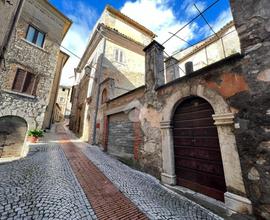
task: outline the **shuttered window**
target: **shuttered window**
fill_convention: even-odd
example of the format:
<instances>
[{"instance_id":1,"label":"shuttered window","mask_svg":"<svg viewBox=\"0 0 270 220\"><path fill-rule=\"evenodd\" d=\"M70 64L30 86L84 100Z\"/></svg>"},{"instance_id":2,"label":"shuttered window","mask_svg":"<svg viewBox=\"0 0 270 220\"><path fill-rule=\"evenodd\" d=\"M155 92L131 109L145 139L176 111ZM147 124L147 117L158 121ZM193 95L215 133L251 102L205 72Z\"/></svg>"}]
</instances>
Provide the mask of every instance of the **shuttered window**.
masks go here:
<instances>
[{"instance_id":1,"label":"shuttered window","mask_svg":"<svg viewBox=\"0 0 270 220\"><path fill-rule=\"evenodd\" d=\"M118 63L123 63L124 61L123 51L119 49L115 49L114 53L114 57L115 61L120 62Z\"/></svg>"},{"instance_id":2,"label":"shuttered window","mask_svg":"<svg viewBox=\"0 0 270 220\"><path fill-rule=\"evenodd\" d=\"M35 75L29 72L25 71L21 69L18 69L13 83L12 90L17 92L24 93L31 95L35 95L36 94L37 78Z\"/></svg>"}]
</instances>

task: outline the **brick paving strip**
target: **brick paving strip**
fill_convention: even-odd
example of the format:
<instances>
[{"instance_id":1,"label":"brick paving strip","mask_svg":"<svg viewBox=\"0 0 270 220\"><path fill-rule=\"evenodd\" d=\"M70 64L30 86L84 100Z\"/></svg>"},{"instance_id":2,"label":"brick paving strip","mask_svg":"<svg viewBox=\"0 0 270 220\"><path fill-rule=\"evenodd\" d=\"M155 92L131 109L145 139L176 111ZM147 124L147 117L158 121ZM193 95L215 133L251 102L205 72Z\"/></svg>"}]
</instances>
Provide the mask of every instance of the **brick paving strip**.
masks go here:
<instances>
[{"instance_id":1,"label":"brick paving strip","mask_svg":"<svg viewBox=\"0 0 270 220\"><path fill-rule=\"evenodd\" d=\"M101 171L69 140L68 136L64 132L61 127L57 127L56 133L61 134L62 141L60 141L62 149L63 149L70 164L90 203L95 212L99 220L111 219L109 220L118 219L130 219L134 220L139 219L148 219L132 202L121 193Z\"/></svg>"}]
</instances>

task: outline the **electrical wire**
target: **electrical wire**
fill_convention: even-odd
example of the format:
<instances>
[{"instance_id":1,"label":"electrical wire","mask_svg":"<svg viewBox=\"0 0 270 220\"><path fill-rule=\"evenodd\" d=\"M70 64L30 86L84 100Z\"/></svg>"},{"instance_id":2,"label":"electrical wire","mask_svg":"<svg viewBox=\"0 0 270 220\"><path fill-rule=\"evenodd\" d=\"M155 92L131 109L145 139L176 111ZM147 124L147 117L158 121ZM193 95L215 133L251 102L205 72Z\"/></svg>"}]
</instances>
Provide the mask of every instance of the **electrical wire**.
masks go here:
<instances>
[{"instance_id":1,"label":"electrical wire","mask_svg":"<svg viewBox=\"0 0 270 220\"><path fill-rule=\"evenodd\" d=\"M199 14L196 16L184 25L177 31L175 33L162 43L162 45L163 45L173 38L173 37L186 27L199 17L200 17L200 14ZM220 1L221 0L217 0L215 1L202 11L202 13L206 12L208 10L213 7L216 3Z\"/></svg>"}]
</instances>

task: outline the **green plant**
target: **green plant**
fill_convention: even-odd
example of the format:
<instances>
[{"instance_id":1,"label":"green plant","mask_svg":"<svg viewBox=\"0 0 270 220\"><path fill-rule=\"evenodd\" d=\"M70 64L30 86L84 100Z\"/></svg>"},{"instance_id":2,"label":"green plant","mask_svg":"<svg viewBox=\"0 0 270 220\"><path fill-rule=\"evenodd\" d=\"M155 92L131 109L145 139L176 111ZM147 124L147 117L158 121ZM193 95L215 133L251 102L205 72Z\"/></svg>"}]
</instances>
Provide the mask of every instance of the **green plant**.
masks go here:
<instances>
[{"instance_id":1,"label":"green plant","mask_svg":"<svg viewBox=\"0 0 270 220\"><path fill-rule=\"evenodd\" d=\"M38 129L32 129L34 130L29 130L28 132L28 136L37 137L35 138L39 137L43 137L43 131Z\"/></svg>"}]
</instances>

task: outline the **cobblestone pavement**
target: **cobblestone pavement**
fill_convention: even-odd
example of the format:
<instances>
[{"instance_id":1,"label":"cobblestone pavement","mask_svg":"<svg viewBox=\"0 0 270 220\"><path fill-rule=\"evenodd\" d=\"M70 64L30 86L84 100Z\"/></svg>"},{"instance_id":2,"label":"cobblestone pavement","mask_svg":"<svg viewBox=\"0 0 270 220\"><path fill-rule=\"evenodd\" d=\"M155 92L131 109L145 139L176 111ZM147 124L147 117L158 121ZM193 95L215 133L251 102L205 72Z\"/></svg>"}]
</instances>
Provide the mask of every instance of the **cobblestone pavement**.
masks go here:
<instances>
[{"instance_id":1,"label":"cobblestone pavement","mask_svg":"<svg viewBox=\"0 0 270 220\"><path fill-rule=\"evenodd\" d=\"M30 147L30 152L26 158L8 163L0 164L0 219L14 219L18 220L23 219L71 219L97 219L88 201L72 171L68 162L61 148L55 144L41 144Z\"/></svg>"},{"instance_id":2,"label":"cobblestone pavement","mask_svg":"<svg viewBox=\"0 0 270 220\"><path fill-rule=\"evenodd\" d=\"M115 220L122 219L143 220L147 220L147 218L128 198L124 196L98 168L72 143L71 143L66 135L61 135L62 137L60 142L62 147L71 166L94 210L99 220Z\"/></svg>"},{"instance_id":3,"label":"cobblestone pavement","mask_svg":"<svg viewBox=\"0 0 270 220\"><path fill-rule=\"evenodd\" d=\"M91 146L81 142L74 142L84 153L105 175L113 184L143 212L151 219L156 220L166 219L189 220L220 220L223 219L206 209L182 196L171 191L162 186L158 180L151 176L141 172L134 170L101 151L98 147Z\"/></svg>"},{"instance_id":4,"label":"cobblestone pavement","mask_svg":"<svg viewBox=\"0 0 270 220\"><path fill-rule=\"evenodd\" d=\"M108 217L107 213L111 212L115 207L112 200L109 206L105 209L106 203L98 203L99 199L95 199L100 208L94 205L95 200L89 199L91 206L89 203L85 193L93 193L92 199L97 195L94 188L89 186L93 185L100 191L102 199L102 189L101 184L96 184L95 177L101 182L111 182L115 185L110 184L105 185L105 191L117 194L119 199L119 190L125 197L131 201L130 206L134 205L150 219L157 220L166 219L189 220L195 220L199 219L208 220L219 220L223 219L184 197L172 192L161 185L158 180L151 176L141 172L134 170L101 151L98 147L92 146L79 141L70 133L60 128L61 132L53 133L45 142L31 147L30 152L26 158L8 163L0 164L0 220L7 219L65 219L69 220L78 219L99 219L95 214L99 212L100 219L135 219L132 211L129 215L122 212L122 218L115 216ZM70 156L65 150L66 156L60 146L66 141L60 141L64 134L67 143L70 143L71 138L74 143L73 147L81 150L79 161L82 165L87 167L81 170L82 174L88 172L92 174L91 179L86 175L82 175L77 178L85 183L81 186L75 176L76 172L80 172L79 163L72 165L72 157L77 157L73 152ZM140 214L134 209L138 218L145 217ZM119 212L119 207L113 211ZM123 203L122 207L125 207L127 203ZM67 161L66 154L69 159L70 163ZM103 197L107 196L105 192ZM115 190L111 190L114 186Z\"/></svg>"}]
</instances>

